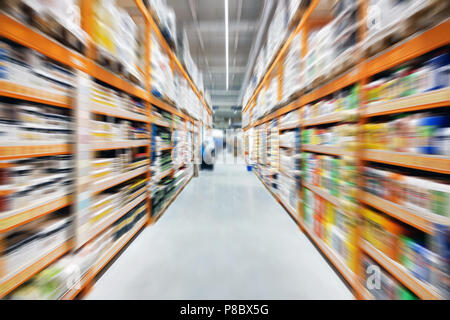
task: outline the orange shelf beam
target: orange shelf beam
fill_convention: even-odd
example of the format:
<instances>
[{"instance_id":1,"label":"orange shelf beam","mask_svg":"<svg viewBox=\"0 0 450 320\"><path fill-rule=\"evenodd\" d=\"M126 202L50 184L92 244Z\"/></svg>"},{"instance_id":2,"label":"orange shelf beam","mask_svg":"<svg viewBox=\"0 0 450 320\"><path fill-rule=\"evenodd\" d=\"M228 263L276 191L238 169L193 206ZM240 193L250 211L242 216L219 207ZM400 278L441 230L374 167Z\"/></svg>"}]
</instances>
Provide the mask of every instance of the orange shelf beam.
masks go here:
<instances>
[{"instance_id":1,"label":"orange shelf beam","mask_svg":"<svg viewBox=\"0 0 450 320\"><path fill-rule=\"evenodd\" d=\"M23 100L43 104L65 108L72 108L72 102L70 98L66 96L52 93L48 92L45 90L32 88L10 82L4 80L0 80L0 96Z\"/></svg>"},{"instance_id":2,"label":"orange shelf beam","mask_svg":"<svg viewBox=\"0 0 450 320\"><path fill-rule=\"evenodd\" d=\"M315 153L319 153L338 156L354 156L355 152L348 151L346 150L342 147L336 146L316 145L303 145L302 148L303 151L311 152Z\"/></svg>"},{"instance_id":3,"label":"orange shelf beam","mask_svg":"<svg viewBox=\"0 0 450 320\"><path fill-rule=\"evenodd\" d=\"M414 95L407 97L386 101L376 102L368 104L363 114L364 117L370 117L390 114L408 112L448 106L450 105L450 87L421 94Z\"/></svg>"},{"instance_id":4,"label":"orange shelf beam","mask_svg":"<svg viewBox=\"0 0 450 320\"><path fill-rule=\"evenodd\" d=\"M71 153L72 146L67 144L55 145L50 144L34 145L18 145L4 146L0 146L0 160L10 160L22 158L38 157L47 156L67 154Z\"/></svg>"},{"instance_id":5,"label":"orange shelf beam","mask_svg":"<svg viewBox=\"0 0 450 320\"><path fill-rule=\"evenodd\" d=\"M62 256L72 248L72 244L70 242L66 242L36 261L26 268L24 270L20 271L0 284L0 299L6 295L11 292L39 272L54 262Z\"/></svg>"},{"instance_id":6,"label":"orange shelf beam","mask_svg":"<svg viewBox=\"0 0 450 320\"><path fill-rule=\"evenodd\" d=\"M314 126L318 125L334 123L344 121L346 118L346 114L343 112L336 112L331 114L320 116L315 118L307 119L303 120L302 125L302 126L306 127L307 126Z\"/></svg>"},{"instance_id":7,"label":"orange shelf beam","mask_svg":"<svg viewBox=\"0 0 450 320\"><path fill-rule=\"evenodd\" d=\"M70 205L72 202L72 196L65 196L54 200L49 201L43 204L34 205L28 206L22 210L17 211L13 214L7 217L0 219L0 233L8 232L13 229L51 213Z\"/></svg>"},{"instance_id":8,"label":"orange shelf beam","mask_svg":"<svg viewBox=\"0 0 450 320\"><path fill-rule=\"evenodd\" d=\"M366 61L362 66L361 72L363 77L369 77L378 73L384 71L422 55L433 50L437 49L450 43L450 37L447 36L450 34L450 21L447 19L446 21L420 34L407 39L401 43L389 49L384 53L376 57Z\"/></svg>"},{"instance_id":9,"label":"orange shelf beam","mask_svg":"<svg viewBox=\"0 0 450 320\"><path fill-rule=\"evenodd\" d=\"M114 186L119 184L136 177L147 172L148 168L147 167L143 167L143 168L136 169L119 175L99 180L96 180L91 183L92 187L92 192L97 193L101 192Z\"/></svg>"},{"instance_id":10,"label":"orange shelf beam","mask_svg":"<svg viewBox=\"0 0 450 320\"><path fill-rule=\"evenodd\" d=\"M361 193L360 200L367 205L371 206L387 214L428 234L434 234L434 223L450 225L450 219L445 217L418 211L403 206L384 199L372 194L362 191Z\"/></svg>"},{"instance_id":11,"label":"orange shelf beam","mask_svg":"<svg viewBox=\"0 0 450 320\"><path fill-rule=\"evenodd\" d=\"M277 65L280 61L286 51L289 47L294 38L303 27L310 16L319 3L319 0L313 0L308 8L305 12L295 30L290 34L288 38L284 43L273 61L266 72L264 76L261 80L252 96L243 110L243 113L247 111L256 97L264 86L270 80L272 73Z\"/></svg>"},{"instance_id":12,"label":"orange shelf beam","mask_svg":"<svg viewBox=\"0 0 450 320\"><path fill-rule=\"evenodd\" d=\"M395 165L416 169L435 172L439 173L450 174L450 157L446 156L442 156L397 152L378 150L370 150L364 149L362 158L363 160Z\"/></svg>"},{"instance_id":13,"label":"orange shelf beam","mask_svg":"<svg viewBox=\"0 0 450 320\"><path fill-rule=\"evenodd\" d=\"M363 240L361 243L361 247L364 252L372 258L398 280L416 294L419 298L427 300L437 300L442 298L433 288L414 277L408 270L398 263L388 257L383 253L374 247L367 241Z\"/></svg>"},{"instance_id":14,"label":"orange shelf beam","mask_svg":"<svg viewBox=\"0 0 450 320\"><path fill-rule=\"evenodd\" d=\"M0 37L3 37L35 50L52 59L75 69L81 70L95 78L119 89L129 94L142 99L148 101L150 96L145 90L133 85L127 81L99 66L94 62L74 51L67 48L36 30L35 30L4 14L0 14L0 25L3 25L0 29Z\"/></svg>"},{"instance_id":15,"label":"orange shelf beam","mask_svg":"<svg viewBox=\"0 0 450 320\"><path fill-rule=\"evenodd\" d=\"M145 140L141 139L143 140L139 140L117 141L119 142L113 141L103 141L95 142L91 144L91 150L95 151L110 150L119 149L134 148L147 146L150 144L150 140Z\"/></svg>"},{"instance_id":16,"label":"orange shelf beam","mask_svg":"<svg viewBox=\"0 0 450 320\"><path fill-rule=\"evenodd\" d=\"M133 239L138 232L146 226L147 221L143 217L131 231L124 235L108 250L106 252L82 277L78 283L68 291L60 298L63 300L70 300L74 299L85 289L92 285L92 283L97 275L113 260L113 258L119 254L128 242L129 242Z\"/></svg>"}]
</instances>

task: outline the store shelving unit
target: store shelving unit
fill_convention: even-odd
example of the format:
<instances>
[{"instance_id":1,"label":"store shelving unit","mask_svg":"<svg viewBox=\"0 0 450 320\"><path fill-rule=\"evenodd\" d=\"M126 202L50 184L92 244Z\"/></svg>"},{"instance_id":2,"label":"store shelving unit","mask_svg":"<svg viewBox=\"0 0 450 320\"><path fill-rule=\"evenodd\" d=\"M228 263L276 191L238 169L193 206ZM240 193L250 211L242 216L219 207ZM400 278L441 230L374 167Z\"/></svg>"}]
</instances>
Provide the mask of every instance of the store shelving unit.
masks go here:
<instances>
[{"instance_id":1,"label":"store shelving unit","mask_svg":"<svg viewBox=\"0 0 450 320\"><path fill-rule=\"evenodd\" d=\"M88 43L86 54L81 54L65 46L34 28L0 11L0 37L34 50L47 57L77 72L90 81L98 81L139 100L145 105L145 111L140 113L104 105L83 102L84 90L81 94L75 92L69 97L51 93L42 88L33 88L6 81L0 81L0 97L8 98L63 108L72 110L77 123L77 138L75 144L21 143L1 142L0 147L0 160L11 160L60 155L84 153L90 156L98 152L133 149L145 150L147 161L145 165L137 169L93 181L83 176L76 176L76 191L72 194L42 199L17 210L2 213L0 217L0 248L3 248L1 239L3 235L25 224L67 207L77 220L77 209L81 208L81 199L87 199L84 195L88 191L88 198L139 176L146 177L147 183L153 180L150 172L151 158L151 145L149 139L90 142L79 138L81 133L88 126L79 124L95 115L117 118L144 124L150 134L152 124L165 126L151 117L152 107L157 107L181 118L186 130L188 123L196 124L200 127L211 127L211 110L204 98L166 41L142 0L135 0L135 4L144 17L146 28L146 41L150 43L151 34L155 35L171 60L172 72L177 73L185 78L203 106L207 121L196 119L175 106L152 95L150 89L151 45L146 45L145 85L141 87L95 63L93 55L94 49L92 42ZM151 215L151 200L147 188L143 191L136 193L133 200L97 222L94 228L80 239L78 231L74 231L74 241L69 241L43 256L32 261L22 269L7 278L3 278L0 260L0 298L4 297L39 272L63 256L78 250L98 237L109 229L114 223L141 203L146 202L146 215L129 231L114 243L74 286L60 298L72 299L82 296L93 284L97 277L140 231L156 221ZM88 0L80 0L82 26L87 35L91 35L90 23L92 11L92 2ZM193 177L189 177L164 207L166 210ZM170 170L167 174L174 174L184 166L180 165ZM193 141L200 143L199 131ZM81 166L85 174L90 170ZM173 124L168 126L173 130ZM173 146L166 149L173 150Z\"/></svg>"},{"instance_id":2,"label":"store shelving unit","mask_svg":"<svg viewBox=\"0 0 450 320\"><path fill-rule=\"evenodd\" d=\"M34 275L52 263L71 250L74 246L69 242L63 244L52 250L52 251L41 257L39 257L35 260L30 262L28 266L7 278L3 280L0 284L0 297L2 297L15 289Z\"/></svg>"},{"instance_id":3,"label":"store shelving unit","mask_svg":"<svg viewBox=\"0 0 450 320\"><path fill-rule=\"evenodd\" d=\"M300 111L301 115L305 106L353 85L364 86L371 77L442 47L449 45L450 23L448 19L424 29L387 48L375 56L370 56L363 51L346 71L338 73L328 72L325 81L303 89L288 103L281 104L280 93L275 110L258 118L253 118L258 97L262 95L273 77L278 77L278 83L283 83L283 72L279 72L284 60L286 53L296 34L302 33L302 58L308 53L307 38L315 21L311 16L320 0L312 0L302 17L296 28L281 46L243 110L243 119L248 118L248 123L243 123L244 140L253 139L253 148L259 151L260 145L259 130L268 130L266 125L293 111ZM246 142L246 160L248 165L252 165L257 176L272 195L286 210L303 231L343 277L359 299L374 299L373 295L368 291L362 281L364 271L360 265L353 271L330 246L305 224L303 217L304 190L308 190L328 203L360 221L363 217L362 208L369 206L422 232L433 235L436 223L449 226L450 220L446 217L409 208L362 191L363 181L358 181L357 203L353 207L343 203L341 199L330 194L327 190L305 181L301 182L299 190L299 207L295 210L286 206L259 173L261 167L267 167L260 159L258 153L256 159L251 156L254 151L248 149L249 142ZM354 123L359 126L369 123L373 117L398 114L404 112L441 108L450 106L450 88L445 88L388 101L367 103L363 90L359 98L360 102L355 114L350 114L345 111L331 113L317 117L299 117L298 124L285 127L278 125L279 131L297 128L306 129L319 126L333 126L344 123ZM367 163L382 163L409 169L450 175L450 157L377 150L363 149L361 144L351 149L337 145L319 145L303 144L300 151L305 153L329 155L339 158L354 159L359 173ZM418 279L404 267L390 258L362 238L362 227L357 227L356 232L356 255L359 259L364 255L370 257L405 287L422 299L443 299L434 288ZM357 1L358 20L364 21L367 8L367 0ZM358 25L358 42L363 43L366 34L365 23Z\"/></svg>"},{"instance_id":4,"label":"store shelving unit","mask_svg":"<svg viewBox=\"0 0 450 320\"><path fill-rule=\"evenodd\" d=\"M366 241L362 241L361 246L362 250L381 265L384 268L390 272L390 273L419 297L422 299L433 300L440 299L444 299L433 288L414 277L411 273L398 263L386 256L385 254L378 250Z\"/></svg>"}]
</instances>

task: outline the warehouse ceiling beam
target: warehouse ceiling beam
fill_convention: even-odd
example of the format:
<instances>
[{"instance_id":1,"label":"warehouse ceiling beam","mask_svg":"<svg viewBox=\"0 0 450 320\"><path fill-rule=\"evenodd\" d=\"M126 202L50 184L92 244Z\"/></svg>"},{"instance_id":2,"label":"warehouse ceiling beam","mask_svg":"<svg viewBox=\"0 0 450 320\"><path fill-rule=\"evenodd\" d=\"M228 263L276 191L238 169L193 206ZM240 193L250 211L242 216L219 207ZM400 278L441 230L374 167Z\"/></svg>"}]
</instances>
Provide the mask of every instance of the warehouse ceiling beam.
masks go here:
<instances>
[{"instance_id":1,"label":"warehouse ceiling beam","mask_svg":"<svg viewBox=\"0 0 450 320\"><path fill-rule=\"evenodd\" d=\"M224 27L223 20L215 20L211 21L203 21L198 23L198 27L201 33L216 33L215 38L220 36L225 37L223 31ZM233 21L229 21L229 33L237 33L252 32L256 31L257 25L252 21L239 21L241 22ZM194 23L186 25L186 29L195 30L197 27Z\"/></svg>"}]
</instances>

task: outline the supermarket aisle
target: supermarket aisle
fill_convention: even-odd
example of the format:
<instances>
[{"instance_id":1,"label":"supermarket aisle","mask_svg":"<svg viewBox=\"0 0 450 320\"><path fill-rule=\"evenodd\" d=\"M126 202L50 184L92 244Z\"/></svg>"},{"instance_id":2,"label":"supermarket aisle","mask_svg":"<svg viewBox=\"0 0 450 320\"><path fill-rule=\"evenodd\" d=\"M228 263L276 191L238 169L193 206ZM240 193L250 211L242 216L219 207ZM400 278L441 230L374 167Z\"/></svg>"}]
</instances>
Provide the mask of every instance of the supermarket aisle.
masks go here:
<instances>
[{"instance_id":1,"label":"supermarket aisle","mask_svg":"<svg viewBox=\"0 0 450 320\"><path fill-rule=\"evenodd\" d=\"M277 202L271 196L252 172L246 172L243 165L216 165L214 172L202 171L199 178L194 178L167 211L157 224L143 231L95 285L87 299L351 299L352 295L345 285Z\"/></svg>"}]
</instances>

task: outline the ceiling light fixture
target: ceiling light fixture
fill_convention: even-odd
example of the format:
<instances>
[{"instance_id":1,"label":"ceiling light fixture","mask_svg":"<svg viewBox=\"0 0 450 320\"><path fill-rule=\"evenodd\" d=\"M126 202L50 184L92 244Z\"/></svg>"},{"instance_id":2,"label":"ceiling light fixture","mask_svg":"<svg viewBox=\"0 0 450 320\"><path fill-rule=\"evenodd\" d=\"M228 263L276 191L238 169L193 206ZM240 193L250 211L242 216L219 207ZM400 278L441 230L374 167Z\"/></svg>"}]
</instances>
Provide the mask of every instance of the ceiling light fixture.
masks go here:
<instances>
[{"instance_id":1,"label":"ceiling light fixture","mask_svg":"<svg viewBox=\"0 0 450 320\"><path fill-rule=\"evenodd\" d=\"M228 0L224 0L225 2L225 34L226 58L226 90L228 90L229 86L229 38L228 11Z\"/></svg>"}]
</instances>

